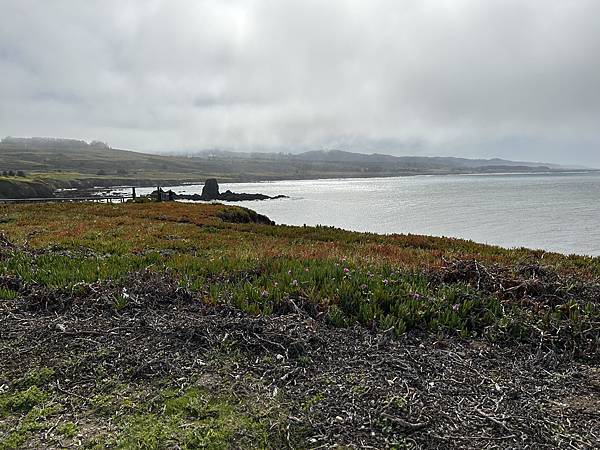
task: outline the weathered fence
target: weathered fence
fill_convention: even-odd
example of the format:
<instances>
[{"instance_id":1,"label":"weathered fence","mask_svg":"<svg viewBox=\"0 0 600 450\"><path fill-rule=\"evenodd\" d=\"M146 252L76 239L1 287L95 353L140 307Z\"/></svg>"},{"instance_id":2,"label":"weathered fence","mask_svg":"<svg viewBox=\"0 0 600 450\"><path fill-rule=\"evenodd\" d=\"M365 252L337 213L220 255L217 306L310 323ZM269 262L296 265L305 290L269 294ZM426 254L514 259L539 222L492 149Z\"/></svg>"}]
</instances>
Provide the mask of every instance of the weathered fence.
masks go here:
<instances>
[{"instance_id":1,"label":"weathered fence","mask_svg":"<svg viewBox=\"0 0 600 450\"><path fill-rule=\"evenodd\" d=\"M136 197L129 195L121 195L119 196L100 196L78 197L60 197L38 198L32 198L12 199L0 198L0 203L35 203L58 202L90 202L121 203Z\"/></svg>"},{"instance_id":2,"label":"weathered fence","mask_svg":"<svg viewBox=\"0 0 600 450\"><path fill-rule=\"evenodd\" d=\"M70 197L56 197L34 198L0 198L0 203L36 203L59 202L90 202L113 203L123 203L130 199L136 200L137 196L135 187L131 187L132 191L131 195L122 194L116 195L105 195Z\"/></svg>"}]
</instances>

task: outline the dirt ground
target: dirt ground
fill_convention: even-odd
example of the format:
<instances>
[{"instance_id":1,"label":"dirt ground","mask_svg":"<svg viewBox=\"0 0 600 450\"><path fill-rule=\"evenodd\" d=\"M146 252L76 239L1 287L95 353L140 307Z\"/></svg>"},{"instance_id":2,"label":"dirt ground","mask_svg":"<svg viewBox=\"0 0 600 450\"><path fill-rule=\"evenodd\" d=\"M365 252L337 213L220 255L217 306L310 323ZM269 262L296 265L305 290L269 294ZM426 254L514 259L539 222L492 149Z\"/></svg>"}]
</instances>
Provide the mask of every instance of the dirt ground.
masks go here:
<instances>
[{"instance_id":1,"label":"dirt ground","mask_svg":"<svg viewBox=\"0 0 600 450\"><path fill-rule=\"evenodd\" d=\"M483 339L461 339L412 333L398 338L387 332L372 332L363 327L335 328L290 305L290 311L270 317L248 315L229 307L204 305L174 283L150 273L137 275L128 281L130 302L122 310L116 309L106 293L116 288L107 284L87 285L77 292L64 292L30 287L25 299L5 300L0 304L0 385L4 393L14 392L27 374L49 367L52 372L44 387L53 402L61 405L60 413L27 434L23 448L53 448L83 446L102 448L116 442L128 415L140 411L158 389L198 387L248 405L248 414L260 415L265 427L267 445L276 448L500 448L563 448L586 449L600 448L600 375L596 355L574 356L530 345L493 344ZM18 430L24 415L12 414L0 416L0 441ZM64 421L75 423L78 431L71 437L57 436L55 429ZM242 435L231 435L228 447L249 446ZM107 395L111 407L99 414L98 394ZM114 404L134 397L138 403L128 410ZM8 286L18 281L4 278L1 283ZM175 442L167 441L166 447L183 448Z\"/></svg>"}]
</instances>

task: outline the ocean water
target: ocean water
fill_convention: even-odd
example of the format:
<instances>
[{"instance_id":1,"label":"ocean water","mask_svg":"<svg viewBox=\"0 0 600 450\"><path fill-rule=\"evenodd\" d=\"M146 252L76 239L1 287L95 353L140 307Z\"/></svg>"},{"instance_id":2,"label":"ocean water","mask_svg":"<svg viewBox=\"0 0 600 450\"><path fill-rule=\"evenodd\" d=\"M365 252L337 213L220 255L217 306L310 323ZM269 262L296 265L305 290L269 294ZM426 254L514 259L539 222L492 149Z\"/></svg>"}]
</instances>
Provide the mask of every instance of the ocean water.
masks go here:
<instances>
[{"instance_id":1,"label":"ocean water","mask_svg":"<svg viewBox=\"0 0 600 450\"><path fill-rule=\"evenodd\" d=\"M310 180L249 183L224 183L220 185L221 193L228 188L235 192L260 193L271 195L285 194L291 198L265 201L236 202L268 216L278 223L297 225L330 225L350 230L384 233L408 233L457 237L507 247L530 247L569 254L600 255L600 173L564 173L560 174L519 174L424 176L385 178ZM201 193L202 184L170 187L177 193ZM154 189L137 189L140 194Z\"/></svg>"}]
</instances>

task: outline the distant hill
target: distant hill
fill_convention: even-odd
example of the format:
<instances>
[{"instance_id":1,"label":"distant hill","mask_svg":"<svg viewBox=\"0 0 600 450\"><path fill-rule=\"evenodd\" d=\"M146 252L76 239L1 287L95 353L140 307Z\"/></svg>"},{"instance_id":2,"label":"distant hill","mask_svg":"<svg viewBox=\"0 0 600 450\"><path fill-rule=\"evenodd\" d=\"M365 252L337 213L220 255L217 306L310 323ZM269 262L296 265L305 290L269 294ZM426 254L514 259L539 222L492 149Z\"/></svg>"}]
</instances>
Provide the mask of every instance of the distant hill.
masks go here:
<instances>
[{"instance_id":1,"label":"distant hill","mask_svg":"<svg viewBox=\"0 0 600 450\"><path fill-rule=\"evenodd\" d=\"M514 161L497 158L487 159L474 159L451 157L396 156L376 153L367 154L337 150L321 150L309 151L297 154L287 153L239 152L212 150L200 151L202 152L189 153L185 156L205 158L209 157L216 158L270 159L279 160L314 161L327 162L372 164L387 163L393 163L406 168L443 169L452 169L506 167L530 168L548 170L559 169L557 170L574 169L584 170L588 168L577 166L568 166L536 162Z\"/></svg>"},{"instance_id":2,"label":"distant hill","mask_svg":"<svg viewBox=\"0 0 600 450\"><path fill-rule=\"evenodd\" d=\"M188 153L187 157L207 158L276 160L277 161L297 161L363 165L364 167L385 165L389 167L390 163L395 170L439 171L462 172L481 171L488 172L493 170L514 172L520 171L585 170L590 169L579 166L568 166L536 162L514 161L497 158L487 159L473 159L450 157L396 156L376 153L367 154L337 150L321 150L309 151L297 154L287 153L239 152L212 150L193 153Z\"/></svg>"},{"instance_id":3,"label":"distant hill","mask_svg":"<svg viewBox=\"0 0 600 450\"><path fill-rule=\"evenodd\" d=\"M153 155L131 151L114 149L104 143L96 141L89 143L80 140L45 138L13 138L9 137L0 140L0 170L20 170L40 172L54 171L58 170L88 174L104 173L108 174L125 173L140 171L194 172L189 165L189 159L180 157Z\"/></svg>"},{"instance_id":4,"label":"distant hill","mask_svg":"<svg viewBox=\"0 0 600 450\"><path fill-rule=\"evenodd\" d=\"M20 170L30 173L45 173L66 172L93 177L105 177L156 180L200 180L211 177L232 181L246 181L261 180L393 176L425 174L516 172L533 172L563 170L567 168L550 164L492 159L473 159L442 157L396 156L380 154L365 154L334 150L318 150L298 154L282 153L240 153L216 150L184 155L151 154L111 148L108 144L96 141L90 143L80 140L48 138L18 138L8 137L0 140L0 171Z\"/></svg>"},{"instance_id":5,"label":"distant hill","mask_svg":"<svg viewBox=\"0 0 600 450\"><path fill-rule=\"evenodd\" d=\"M336 161L372 163L392 163L411 168L432 168L443 169L452 168L456 169L490 167L498 166L507 167L524 167L548 169L553 167L559 168L550 164L530 162L521 162L505 160L496 158L492 159L471 159L451 157L430 157L408 156L396 156L381 154L366 154L354 153L337 150L331 150L325 151L321 150L302 153L298 155L298 159L321 161Z\"/></svg>"}]
</instances>

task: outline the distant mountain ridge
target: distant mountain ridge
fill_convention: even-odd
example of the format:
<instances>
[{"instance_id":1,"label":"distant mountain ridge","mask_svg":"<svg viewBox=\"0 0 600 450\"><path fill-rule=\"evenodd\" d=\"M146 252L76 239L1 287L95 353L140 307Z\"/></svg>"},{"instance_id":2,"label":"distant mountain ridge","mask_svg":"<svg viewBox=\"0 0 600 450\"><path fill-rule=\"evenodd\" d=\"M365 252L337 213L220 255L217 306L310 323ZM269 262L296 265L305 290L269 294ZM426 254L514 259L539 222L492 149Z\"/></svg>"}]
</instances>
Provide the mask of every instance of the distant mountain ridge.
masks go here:
<instances>
[{"instance_id":1,"label":"distant mountain ridge","mask_svg":"<svg viewBox=\"0 0 600 450\"><path fill-rule=\"evenodd\" d=\"M31 173L46 173L67 172L78 178L80 174L90 177L102 176L105 183L109 177L121 179L125 177L134 180L148 179L161 180L204 180L208 178L217 178L223 181L253 181L268 180L400 176L426 174L490 173L511 172L538 172L582 169L552 164L503 160L498 158L488 159L473 159L450 157L396 156L376 153L370 154L357 153L340 150L317 150L300 153L235 152L223 150L208 150L197 152L182 152L167 154L151 154L127 150L114 149L102 141L87 142L82 140L54 138L22 138L8 137L0 140L0 171L14 171L21 170Z\"/></svg>"},{"instance_id":2,"label":"distant mountain ridge","mask_svg":"<svg viewBox=\"0 0 600 450\"><path fill-rule=\"evenodd\" d=\"M337 150L318 150L308 151L296 154L290 153L242 152L215 150L205 150L200 152L190 153L184 153L190 157L211 157L244 158L286 159L306 161L339 162L370 163L398 163L410 167L442 167L465 168L490 167L524 167L554 169L575 169L584 170L589 168L578 166L572 166L538 162L515 161L498 158L484 159L473 159L457 157L419 156L399 156L376 153L368 154Z\"/></svg>"},{"instance_id":3,"label":"distant mountain ridge","mask_svg":"<svg viewBox=\"0 0 600 450\"><path fill-rule=\"evenodd\" d=\"M550 168L552 165L543 163L510 161L497 158L489 159L472 159L453 157L433 157L411 156L397 156L374 153L375 154L360 154L338 150L334 150L322 151L311 151L300 154L301 159L323 160L332 161L338 160L347 161L399 162L404 163L408 166L431 165L457 167L511 166L546 167Z\"/></svg>"}]
</instances>

